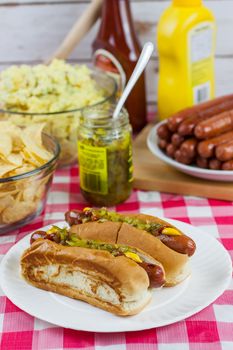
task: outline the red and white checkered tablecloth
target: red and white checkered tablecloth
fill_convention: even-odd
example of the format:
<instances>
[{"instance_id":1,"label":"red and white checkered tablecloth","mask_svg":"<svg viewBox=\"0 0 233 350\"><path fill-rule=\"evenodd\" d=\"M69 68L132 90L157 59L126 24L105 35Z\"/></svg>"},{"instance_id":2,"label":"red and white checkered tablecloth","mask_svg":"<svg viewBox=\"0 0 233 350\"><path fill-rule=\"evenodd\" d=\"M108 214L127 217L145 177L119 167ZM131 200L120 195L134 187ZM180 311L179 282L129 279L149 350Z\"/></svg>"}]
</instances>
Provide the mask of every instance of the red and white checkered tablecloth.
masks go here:
<instances>
[{"instance_id":1,"label":"red and white checkered tablecloth","mask_svg":"<svg viewBox=\"0 0 233 350\"><path fill-rule=\"evenodd\" d=\"M56 350L67 349L81 349L96 350L105 349L118 350L122 349L133 350L229 350L233 350L233 282L222 296L217 299L213 304L197 314L187 319L169 326L149 330L125 333L107 334L93 333L64 329L32 317L12 304L0 289L0 350L52 349ZM218 238L233 257L233 203L216 200L182 196L155 192L145 192L135 190L126 203L116 206L116 210L120 212L126 211L131 212L145 212L160 216L177 219L200 227L214 237ZM13 232L0 236L0 253L1 259L11 246L31 231L52 223L63 220L65 211L76 208L81 209L87 205L80 194L78 172L77 166L69 169L62 169L57 171L44 213L29 225Z\"/></svg>"}]
</instances>

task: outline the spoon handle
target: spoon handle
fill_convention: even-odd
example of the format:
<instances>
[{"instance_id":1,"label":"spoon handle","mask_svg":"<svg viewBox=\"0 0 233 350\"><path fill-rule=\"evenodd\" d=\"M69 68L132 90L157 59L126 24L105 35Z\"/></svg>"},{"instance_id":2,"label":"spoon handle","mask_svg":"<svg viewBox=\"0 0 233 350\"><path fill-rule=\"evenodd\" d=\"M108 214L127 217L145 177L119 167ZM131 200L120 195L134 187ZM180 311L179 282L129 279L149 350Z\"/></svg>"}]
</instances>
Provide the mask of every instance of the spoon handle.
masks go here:
<instances>
[{"instance_id":1,"label":"spoon handle","mask_svg":"<svg viewBox=\"0 0 233 350\"><path fill-rule=\"evenodd\" d=\"M144 46L136 66L121 96L113 113L113 119L116 119L118 116L126 100L134 86L140 76L145 68L152 54L154 49L154 45L150 42L147 42Z\"/></svg>"}]
</instances>

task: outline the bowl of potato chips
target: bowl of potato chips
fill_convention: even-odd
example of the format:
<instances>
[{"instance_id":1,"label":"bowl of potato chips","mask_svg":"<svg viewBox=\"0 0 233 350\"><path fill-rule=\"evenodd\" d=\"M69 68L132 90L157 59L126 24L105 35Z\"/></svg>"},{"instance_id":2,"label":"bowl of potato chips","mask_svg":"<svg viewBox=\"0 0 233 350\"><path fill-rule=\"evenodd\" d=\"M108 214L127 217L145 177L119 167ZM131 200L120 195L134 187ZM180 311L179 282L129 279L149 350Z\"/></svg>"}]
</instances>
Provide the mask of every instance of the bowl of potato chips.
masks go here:
<instances>
[{"instance_id":1,"label":"bowl of potato chips","mask_svg":"<svg viewBox=\"0 0 233 350\"><path fill-rule=\"evenodd\" d=\"M8 121L0 121L1 138L0 141L0 233L6 233L26 224L32 220L41 213L45 205L48 192L52 182L53 175L57 165L60 151L60 147L57 141L52 137L42 132L44 128L44 124L36 124L21 128Z\"/></svg>"},{"instance_id":2,"label":"bowl of potato chips","mask_svg":"<svg viewBox=\"0 0 233 350\"><path fill-rule=\"evenodd\" d=\"M28 65L12 66L0 72L0 120L9 120L16 125L21 126L25 126L44 123L44 132L55 137L58 141L61 148L61 152L59 160L59 165L63 166L71 164L77 160L77 131L79 123L79 118L83 110L87 107L103 104L115 99L117 91L117 86L115 80L104 73L90 69L84 65L72 65L62 60L55 59L48 65L40 64L32 66Z\"/></svg>"}]
</instances>

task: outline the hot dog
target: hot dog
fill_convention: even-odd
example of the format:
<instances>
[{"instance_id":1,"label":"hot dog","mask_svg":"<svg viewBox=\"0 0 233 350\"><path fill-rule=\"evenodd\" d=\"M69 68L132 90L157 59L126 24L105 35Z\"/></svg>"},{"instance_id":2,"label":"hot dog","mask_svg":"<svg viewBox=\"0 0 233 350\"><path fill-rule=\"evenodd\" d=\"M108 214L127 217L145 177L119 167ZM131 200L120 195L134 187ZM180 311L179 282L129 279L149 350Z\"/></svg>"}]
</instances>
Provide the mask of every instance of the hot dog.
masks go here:
<instances>
[{"instance_id":1,"label":"hot dog","mask_svg":"<svg viewBox=\"0 0 233 350\"><path fill-rule=\"evenodd\" d=\"M140 249L129 247L130 246L112 244L95 240L90 240L82 239L68 230L67 228L61 229L55 226L54 225L51 229L46 232L42 231L38 231L34 232L31 236L30 243L31 245L39 239L48 240L56 243L63 246L81 247L83 248L107 251L116 256L122 255L127 257L135 261L148 273L148 277L150 281L150 287L157 288L162 287L165 283L165 275L164 270L161 263L150 257L146 254L141 252Z\"/></svg>"},{"instance_id":2,"label":"hot dog","mask_svg":"<svg viewBox=\"0 0 233 350\"><path fill-rule=\"evenodd\" d=\"M197 147L198 141L194 138L190 138L183 142L180 147L180 151L183 156L191 159L195 157L197 153L196 149Z\"/></svg>"},{"instance_id":3,"label":"hot dog","mask_svg":"<svg viewBox=\"0 0 233 350\"><path fill-rule=\"evenodd\" d=\"M136 314L149 302L151 298L150 281L159 281L160 285L164 275L164 271L162 265L146 254L137 250L122 246L108 245L90 241L85 241L70 237L66 245L57 243L46 238L38 239L24 252L21 258L21 266L22 276L31 284L36 287L61 294L72 298L81 300L115 314L124 316Z\"/></svg>"},{"instance_id":4,"label":"hot dog","mask_svg":"<svg viewBox=\"0 0 233 350\"><path fill-rule=\"evenodd\" d=\"M213 170L220 170L222 165L222 162L217 159L213 158L214 159L209 160L209 168Z\"/></svg>"},{"instance_id":5,"label":"hot dog","mask_svg":"<svg viewBox=\"0 0 233 350\"><path fill-rule=\"evenodd\" d=\"M216 147L215 153L218 160L219 159L221 161L227 161L233 159L233 140L230 141Z\"/></svg>"},{"instance_id":6,"label":"hot dog","mask_svg":"<svg viewBox=\"0 0 233 350\"><path fill-rule=\"evenodd\" d=\"M185 138L177 133L174 133L171 138L171 142L176 148L180 147L180 145L184 142Z\"/></svg>"},{"instance_id":7,"label":"hot dog","mask_svg":"<svg viewBox=\"0 0 233 350\"><path fill-rule=\"evenodd\" d=\"M229 111L221 113L210 118L206 120L199 122L195 128L194 132L196 137L200 139L208 139L214 137L215 137L228 131L229 131L233 130L233 110L229 110Z\"/></svg>"},{"instance_id":8,"label":"hot dog","mask_svg":"<svg viewBox=\"0 0 233 350\"><path fill-rule=\"evenodd\" d=\"M177 148L171 143L169 143L166 148L166 153L169 157L174 158L175 154Z\"/></svg>"},{"instance_id":9,"label":"hot dog","mask_svg":"<svg viewBox=\"0 0 233 350\"><path fill-rule=\"evenodd\" d=\"M209 158L214 156L215 147L216 147L227 142L232 140L233 136L233 131L221 135L204 141L203 141L199 143L197 149L200 156L205 158Z\"/></svg>"},{"instance_id":10,"label":"hot dog","mask_svg":"<svg viewBox=\"0 0 233 350\"><path fill-rule=\"evenodd\" d=\"M167 141L163 139L159 139L158 144L161 149L165 150L168 144L168 142Z\"/></svg>"},{"instance_id":11,"label":"hot dog","mask_svg":"<svg viewBox=\"0 0 233 350\"><path fill-rule=\"evenodd\" d=\"M206 158L202 158L204 157L197 156L196 161L197 166L201 168L208 168L208 159Z\"/></svg>"},{"instance_id":12,"label":"hot dog","mask_svg":"<svg viewBox=\"0 0 233 350\"><path fill-rule=\"evenodd\" d=\"M231 110L233 107L233 95L228 95L230 96L221 97L212 101L207 102L207 104L201 104L193 108L196 108L196 113L195 113L184 120L180 125L178 129L178 133L183 136L193 135L194 134L194 130L195 128L199 123L209 119L209 118L224 112Z\"/></svg>"},{"instance_id":13,"label":"hot dog","mask_svg":"<svg viewBox=\"0 0 233 350\"><path fill-rule=\"evenodd\" d=\"M178 149L177 151L176 149L175 156L175 160L183 164L188 165L192 164L193 160L193 158L183 154L182 153L180 149Z\"/></svg>"},{"instance_id":14,"label":"hot dog","mask_svg":"<svg viewBox=\"0 0 233 350\"><path fill-rule=\"evenodd\" d=\"M165 141L170 141L171 136L171 132L168 128L167 123L164 123L160 125L157 131L157 133L160 139L167 140Z\"/></svg>"},{"instance_id":15,"label":"hot dog","mask_svg":"<svg viewBox=\"0 0 233 350\"><path fill-rule=\"evenodd\" d=\"M225 95L227 96L220 97L210 101L206 102L200 104L183 110L178 112L172 116L168 119L168 127L172 132L176 132L181 124L182 122L191 117L194 118L193 120L200 115L203 118L208 118L212 116L231 109L233 108L233 95ZM188 134L184 133L188 136L193 129L193 127L191 127L188 132L190 132Z\"/></svg>"},{"instance_id":16,"label":"hot dog","mask_svg":"<svg viewBox=\"0 0 233 350\"><path fill-rule=\"evenodd\" d=\"M72 211L66 213L66 220L71 227L70 231L85 239L94 239L116 244L124 244L141 249L162 263L164 267L166 275L166 285L169 286L177 284L187 277L186 268L189 256L193 255L195 251L195 243L188 237L179 230L166 222L151 216L140 214L127 216L108 211L104 208L99 210L89 209L82 211ZM76 215L76 220L74 219Z\"/></svg>"},{"instance_id":17,"label":"hot dog","mask_svg":"<svg viewBox=\"0 0 233 350\"><path fill-rule=\"evenodd\" d=\"M222 170L233 170L233 159L231 160L230 160L226 162L225 161L222 165Z\"/></svg>"}]
</instances>

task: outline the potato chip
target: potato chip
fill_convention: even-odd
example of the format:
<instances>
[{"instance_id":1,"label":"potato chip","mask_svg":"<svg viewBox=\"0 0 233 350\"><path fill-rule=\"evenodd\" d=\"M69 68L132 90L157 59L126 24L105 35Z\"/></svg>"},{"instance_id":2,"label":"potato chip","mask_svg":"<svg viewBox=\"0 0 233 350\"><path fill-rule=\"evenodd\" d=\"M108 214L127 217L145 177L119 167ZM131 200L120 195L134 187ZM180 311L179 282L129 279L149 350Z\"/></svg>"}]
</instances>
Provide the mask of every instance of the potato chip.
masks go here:
<instances>
[{"instance_id":1,"label":"potato chip","mask_svg":"<svg viewBox=\"0 0 233 350\"><path fill-rule=\"evenodd\" d=\"M7 130L5 130L4 133L1 133L0 142L0 156L4 156L2 157L7 158L10 154L12 151L12 140L11 136L7 133Z\"/></svg>"},{"instance_id":2,"label":"potato chip","mask_svg":"<svg viewBox=\"0 0 233 350\"><path fill-rule=\"evenodd\" d=\"M13 204L12 204L2 211L2 216L1 214L2 219L2 223L7 224L11 224L21 220L34 212L36 208L37 204L34 202L27 202L15 201L14 199Z\"/></svg>"},{"instance_id":3,"label":"potato chip","mask_svg":"<svg viewBox=\"0 0 233 350\"><path fill-rule=\"evenodd\" d=\"M4 130L0 139L0 179L11 177L27 173L40 167L46 163L54 156L44 147L42 140L42 131L45 124L30 125L25 128L16 127L8 121L0 121L0 131ZM28 180L28 178L23 178L6 182L0 182L0 225L9 225L23 220L28 216L34 213L43 199L46 189L46 185L49 181L51 175L44 177L41 174L33 176L33 181Z\"/></svg>"},{"instance_id":4,"label":"potato chip","mask_svg":"<svg viewBox=\"0 0 233 350\"><path fill-rule=\"evenodd\" d=\"M30 186L26 187L23 192L22 200L27 202L28 201L33 201L34 197L36 197L36 194L38 189L35 183L31 183Z\"/></svg>"},{"instance_id":5,"label":"potato chip","mask_svg":"<svg viewBox=\"0 0 233 350\"><path fill-rule=\"evenodd\" d=\"M26 164L14 170L14 176L20 175L31 171L35 169L35 168L36 167L31 164Z\"/></svg>"},{"instance_id":6,"label":"potato chip","mask_svg":"<svg viewBox=\"0 0 233 350\"><path fill-rule=\"evenodd\" d=\"M13 165L18 166L22 166L23 162L23 157L20 153L16 153L14 152L10 154L7 159L9 163L11 163Z\"/></svg>"},{"instance_id":7,"label":"potato chip","mask_svg":"<svg viewBox=\"0 0 233 350\"><path fill-rule=\"evenodd\" d=\"M7 208L11 206L15 203L15 201L13 197L14 196L8 195L7 195L2 198L0 198L0 213Z\"/></svg>"},{"instance_id":8,"label":"potato chip","mask_svg":"<svg viewBox=\"0 0 233 350\"><path fill-rule=\"evenodd\" d=\"M45 163L40 160L36 159L36 158L33 154L28 151L28 149L24 148L24 149L21 153L25 161L26 162L32 165L34 169L39 167Z\"/></svg>"},{"instance_id":9,"label":"potato chip","mask_svg":"<svg viewBox=\"0 0 233 350\"><path fill-rule=\"evenodd\" d=\"M8 191L4 192L0 191L0 199L4 197L7 197L9 195L13 196L18 193L19 189L15 189L11 191Z\"/></svg>"},{"instance_id":10,"label":"potato chip","mask_svg":"<svg viewBox=\"0 0 233 350\"><path fill-rule=\"evenodd\" d=\"M16 168L16 166L8 163L5 163L0 160L0 178L7 174L11 171Z\"/></svg>"},{"instance_id":11,"label":"potato chip","mask_svg":"<svg viewBox=\"0 0 233 350\"><path fill-rule=\"evenodd\" d=\"M43 161L47 161L52 158L51 157L51 153L47 151L43 145L42 140L42 131L45 125L46 124L33 124L24 129L21 135L21 138L23 142L26 147L27 151L33 154L35 158L40 159Z\"/></svg>"},{"instance_id":12,"label":"potato chip","mask_svg":"<svg viewBox=\"0 0 233 350\"><path fill-rule=\"evenodd\" d=\"M30 125L25 128L21 128L14 125L8 121L0 121L0 130L5 130L5 133L1 135L0 142L0 178L3 178L11 176L19 175L37 168L40 167L52 158L52 154L44 147L42 140L42 131L45 124L36 124Z\"/></svg>"}]
</instances>

